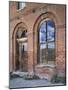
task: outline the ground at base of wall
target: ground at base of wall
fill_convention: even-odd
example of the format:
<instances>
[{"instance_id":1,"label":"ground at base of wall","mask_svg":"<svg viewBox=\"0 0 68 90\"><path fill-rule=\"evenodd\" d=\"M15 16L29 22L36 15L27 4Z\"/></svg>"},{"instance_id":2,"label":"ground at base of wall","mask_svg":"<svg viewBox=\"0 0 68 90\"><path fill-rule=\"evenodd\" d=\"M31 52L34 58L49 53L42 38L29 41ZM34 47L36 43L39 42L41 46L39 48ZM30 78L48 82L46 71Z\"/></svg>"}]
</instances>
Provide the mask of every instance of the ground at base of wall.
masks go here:
<instances>
[{"instance_id":1,"label":"ground at base of wall","mask_svg":"<svg viewBox=\"0 0 68 90\"><path fill-rule=\"evenodd\" d=\"M51 81L47 79L43 79L45 78L41 79L40 80L39 76L35 75L36 74L30 75L26 72L25 73L23 72L12 72L14 73L10 73L9 87L10 88L24 88L35 87L39 87L52 86L58 86L65 85L65 79L64 78L60 78L56 75L53 76L51 80Z\"/></svg>"},{"instance_id":2,"label":"ground at base of wall","mask_svg":"<svg viewBox=\"0 0 68 90\"><path fill-rule=\"evenodd\" d=\"M36 75L33 75L33 76L32 75L29 75L27 73L25 73L26 75L23 75L22 77L21 73L19 73L19 72L17 73L16 71L14 74L11 74L11 76L10 76L10 80L9 80L9 88L13 89L12 88L46 87L46 86L61 86L61 85L66 85L60 82L60 83L54 83L54 82L53 83L46 79L41 79L37 76ZM53 80L56 80L53 78ZM20 74L18 75L18 74ZM20 76L19 75L20 75Z\"/></svg>"},{"instance_id":3,"label":"ground at base of wall","mask_svg":"<svg viewBox=\"0 0 68 90\"><path fill-rule=\"evenodd\" d=\"M40 80L42 79L34 80L23 80L22 78L18 77L19 78L10 79L9 84L9 88L12 88L10 89L15 88L25 88L36 87L40 87L53 86L61 86L65 84L61 83L51 83L50 81L46 80Z\"/></svg>"}]
</instances>

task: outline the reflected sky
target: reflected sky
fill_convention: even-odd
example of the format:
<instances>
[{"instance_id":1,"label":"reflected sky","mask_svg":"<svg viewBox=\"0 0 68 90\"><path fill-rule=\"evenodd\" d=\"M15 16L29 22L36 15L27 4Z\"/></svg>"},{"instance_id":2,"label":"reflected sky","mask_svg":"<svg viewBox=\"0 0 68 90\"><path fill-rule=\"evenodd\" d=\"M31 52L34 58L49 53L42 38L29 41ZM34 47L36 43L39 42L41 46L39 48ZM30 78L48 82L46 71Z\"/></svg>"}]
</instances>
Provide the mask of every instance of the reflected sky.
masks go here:
<instances>
[{"instance_id":1,"label":"reflected sky","mask_svg":"<svg viewBox=\"0 0 68 90\"><path fill-rule=\"evenodd\" d=\"M55 48L55 44L53 43L48 43L48 48ZM40 44L40 49L45 49L46 48L46 44Z\"/></svg>"},{"instance_id":2,"label":"reflected sky","mask_svg":"<svg viewBox=\"0 0 68 90\"><path fill-rule=\"evenodd\" d=\"M53 41L54 39L54 28L48 25L47 31L48 29L47 34L47 40L49 41Z\"/></svg>"},{"instance_id":3,"label":"reflected sky","mask_svg":"<svg viewBox=\"0 0 68 90\"><path fill-rule=\"evenodd\" d=\"M54 23L50 20L47 21L42 23L40 27L40 31L39 35L40 33L39 37L40 39L40 43L47 43L46 42L46 34L47 36L47 41L54 41ZM41 47L42 48L46 48L45 44L42 44ZM47 47L52 48L55 46L52 44ZM46 31L46 22L47 24L47 34Z\"/></svg>"},{"instance_id":4,"label":"reflected sky","mask_svg":"<svg viewBox=\"0 0 68 90\"><path fill-rule=\"evenodd\" d=\"M53 27L54 27L54 22L51 20L47 20L49 21L45 21L47 22L48 26Z\"/></svg>"},{"instance_id":5,"label":"reflected sky","mask_svg":"<svg viewBox=\"0 0 68 90\"><path fill-rule=\"evenodd\" d=\"M45 49L46 48L46 44L40 44L40 49Z\"/></svg>"},{"instance_id":6,"label":"reflected sky","mask_svg":"<svg viewBox=\"0 0 68 90\"><path fill-rule=\"evenodd\" d=\"M53 43L48 43L48 48L55 48L55 44Z\"/></svg>"},{"instance_id":7,"label":"reflected sky","mask_svg":"<svg viewBox=\"0 0 68 90\"><path fill-rule=\"evenodd\" d=\"M45 43L46 41L46 22L45 22L41 24L40 29L40 36L39 34L40 38L40 43Z\"/></svg>"}]
</instances>

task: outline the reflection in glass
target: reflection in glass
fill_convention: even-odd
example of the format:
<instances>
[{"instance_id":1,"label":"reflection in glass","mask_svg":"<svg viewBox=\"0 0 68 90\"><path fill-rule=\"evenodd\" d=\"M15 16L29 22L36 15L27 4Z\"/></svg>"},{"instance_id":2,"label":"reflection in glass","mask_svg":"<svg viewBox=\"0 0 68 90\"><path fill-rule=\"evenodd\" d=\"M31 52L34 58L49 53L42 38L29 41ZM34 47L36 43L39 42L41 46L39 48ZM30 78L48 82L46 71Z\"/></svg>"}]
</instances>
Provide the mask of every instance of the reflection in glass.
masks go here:
<instances>
[{"instance_id":1,"label":"reflection in glass","mask_svg":"<svg viewBox=\"0 0 68 90\"><path fill-rule=\"evenodd\" d=\"M54 61L55 59L55 47L54 43L49 43L48 46L48 61Z\"/></svg>"},{"instance_id":2,"label":"reflection in glass","mask_svg":"<svg viewBox=\"0 0 68 90\"><path fill-rule=\"evenodd\" d=\"M54 32L47 32L47 40L50 41L54 41Z\"/></svg>"},{"instance_id":3,"label":"reflection in glass","mask_svg":"<svg viewBox=\"0 0 68 90\"><path fill-rule=\"evenodd\" d=\"M45 49L46 48L46 44L42 43L41 45L40 43L40 49Z\"/></svg>"},{"instance_id":4,"label":"reflection in glass","mask_svg":"<svg viewBox=\"0 0 68 90\"><path fill-rule=\"evenodd\" d=\"M55 48L55 47L54 43L48 43L48 48Z\"/></svg>"},{"instance_id":5,"label":"reflection in glass","mask_svg":"<svg viewBox=\"0 0 68 90\"><path fill-rule=\"evenodd\" d=\"M46 22L45 22L41 24L40 29L40 36L39 34L40 38L40 43L45 43L46 41Z\"/></svg>"},{"instance_id":6,"label":"reflection in glass","mask_svg":"<svg viewBox=\"0 0 68 90\"><path fill-rule=\"evenodd\" d=\"M46 50L46 22L43 22L40 27L40 33L39 31L40 41L40 61L41 63L45 63L46 55L45 56Z\"/></svg>"},{"instance_id":7,"label":"reflection in glass","mask_svg":"<svg viewBox=\"0 0 68 90\"><path fill-rule=\"evenodd\" d=\"M18 9L19 10L20 9L24 9L26 5L25 2L18 2L17 10Z\"/></svg>"},{"instance_id":8,"label":"reflection in glass","mask_svg":"<svg viewBox=\"0 0 68 90\"><path fill-rule=\"evenodd\" d=\"M52 20L47 20L49 21L45 21L40 25L39 32L39 38L40 42L39 40L40 44L40 63L46 63L48 61L54 61L55 59L55 42L54 44L55 35L54 28L55 30L54 25L54 24Z\"/></svg>"},{"instance_id":9,"label":"reflection in glass","mask_svg":"<svg viewBox=\"0 0 68 90\"><path fill-rule=\"evenodd\" d=\"M54 41L54 23L50 20L48 20L47 23L47 40L50 41Z\"/></svg>"},{"instance_id":10,"label":"reflection in glass","mask_svg":"<svg viewBox=\"0 0 68 90\"><path fill-rule=\"evenodd\" d=\"M46 44L41 44L40 47L40 61L41 63L45 63L46 59L46 53L45 55L46 51Z\"/></svg>"},{"instance_id":11,"label":"reflection in glass","mask_svg":"<svg viewBox=\"0 0 68 90\"><path fill-rule=\"evenodd\" d=\"M52 20L48 20L47 23L47 25L54 28L54 22Z\"/></svg>"}]
</instances>

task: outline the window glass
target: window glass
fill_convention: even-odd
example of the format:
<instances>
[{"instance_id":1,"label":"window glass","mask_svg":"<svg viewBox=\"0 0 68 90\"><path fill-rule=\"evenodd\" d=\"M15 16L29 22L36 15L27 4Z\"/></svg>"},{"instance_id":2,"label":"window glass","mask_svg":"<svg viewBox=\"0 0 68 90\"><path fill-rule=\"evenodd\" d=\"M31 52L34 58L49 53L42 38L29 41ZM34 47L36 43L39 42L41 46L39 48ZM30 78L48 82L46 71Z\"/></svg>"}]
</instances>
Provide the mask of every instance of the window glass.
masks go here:
<instances>
[{"instance_id":1,"label":"window glass","mask_svg":"<svg viewBox=\"0 0 68 90\"><path fill-rule=\"evenodd\" d=\"M54 23L50 20L48 20L47 23L47 40L50 41L54 41Z\"/></svg>"},{"instance_id":2,"label":"window glass","mask_svg":"<svg viewBox=\"0 0 68 90\"><path fill-rule=\"evenodd\" d=\"M45 55L46 51L46 44L41 44L40 47L40 59L41 63L45 63L46 59L46 53Z\"/></svg>"},{"instance_id":3,"label":"window glass","mask_svg":"<svg viewBox=\"0 0 68 90\"><path fill-rule=\"evenodd\" d=\"M40 55L40 63L45 63L49 61L54 61L55 59L55 40L54 42L55 36L55 29L54 24L52 20L47 20L49 21L45 21L42 23L41 24L39 28L39 39L40 49L40 53L39 51Z\"/></svg>"},{"instance_id":4,"label":"window glass","mask_svg":"<svg viewBox=\"0 0 68 90\"><path fill-rule=\"evenodd\" d=\"M55 46L54 42L52 43L48 43L48 48L55 48Z\"/></svg>"},{"instance_id":5,"label":"window glass","mask_svg":"<svg viewBox=\"0 0 68 90\"><path fill-rule=\"evenodd\" d=\"M45 43L46 41L46 22L45 22L41 24L40 29L40 36L39 34L40 38L40 43Z\"/></svg>"},{"instance_id":6,"label":"window glass","mask_svg":"<svg viewBox=\"0 0 68 90\"><path fill-rule=\"evenodd\" d=\"M18 2L17 9L24 9L25 5L25 3L23 2Z\"/></svg>"},{"instance_id":7,"label":"window glass","mask_svg":"<svg viewBox=\"0 0 68 90\"><path fill-rule=\"evenodd\" d=\"M55 44L53 43L48 43L48 61L54 61L55 59Z\"/></svg>"}]
</instances>

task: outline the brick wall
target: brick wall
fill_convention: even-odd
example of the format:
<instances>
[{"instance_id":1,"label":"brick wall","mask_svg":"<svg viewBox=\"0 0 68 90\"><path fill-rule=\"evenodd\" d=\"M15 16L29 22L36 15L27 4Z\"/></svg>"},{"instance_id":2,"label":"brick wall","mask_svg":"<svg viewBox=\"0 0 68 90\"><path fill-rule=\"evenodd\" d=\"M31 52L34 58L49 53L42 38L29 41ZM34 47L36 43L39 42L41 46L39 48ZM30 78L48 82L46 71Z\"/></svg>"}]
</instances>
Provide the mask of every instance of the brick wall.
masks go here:
<instances>
[{"instance_id":1,"label":"brick wall","mask_svg":"<svg viewBox=\"0 0 68 90\"><path fill-rule=\"evenodd\" d=\"M56 69L59 75L64 75L65 73L65 26L64 28L65 22L65 6L63 5L57 5L41 4L36 4L36 5L32 3L31 2L28 6L28 2L26 5L29 7L26 7L26 9L19 11L16 10L16 2L12 2L14 1L10 2L10 16L9 20L10 18L9 24L10 22L10 35L9 39L10 43L10 59L9 63L10 67L10 72L15 70L14 69L13 67L15 67L13 56L13 44L15 44L11 42L13 41L12 35L13 37L13 33L18 24L19 23L21 22L25 24L28 34L28 50L27 54L28 52L27 69L29 70L26 70L30 73L33 73L35 69L36 74L38 74L44 77L45 75L48 78L50 78L55 72ZM52 18L55 22L56 41L56 55L55 66L53 67L46 65L43 67L41 67L40 64L38 68L37 61L37 41L38 43L37 38L37 31L38 27L37 29L39 23L44 17L46 18ZM47 7L40 10L39 8L42 8L42 6L46 6ZM35 7L35 12L32 12L32 11ZM50 12L47 15L46 14L46 12ZM41 17L44 12L45 14L44 13L43 17ZM30 5L32 5L31 7L30 9ZM28 10L28 14L27 12ZM23 27L23 24L22 25Z\"/></svg>"}]
</instances>

